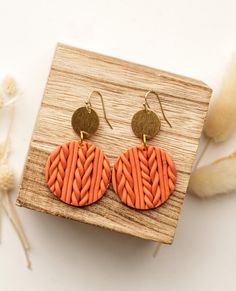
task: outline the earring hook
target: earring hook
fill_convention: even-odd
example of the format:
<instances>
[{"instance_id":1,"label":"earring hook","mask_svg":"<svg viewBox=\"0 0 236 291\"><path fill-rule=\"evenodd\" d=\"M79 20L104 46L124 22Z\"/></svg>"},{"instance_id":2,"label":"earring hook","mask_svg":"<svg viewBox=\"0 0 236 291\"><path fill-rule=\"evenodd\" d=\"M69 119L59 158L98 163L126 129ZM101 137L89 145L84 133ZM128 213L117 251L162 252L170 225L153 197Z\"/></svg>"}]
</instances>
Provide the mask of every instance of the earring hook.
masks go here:
<instances>
[{"instance_id":1,"label":"earring hook","mask_svg":"<svg viewBox=\"0 0 236 291\"><path fill-rule=\"evenodd\" d=\"M105 106L102 94L98 91L94 90L96 91L92 91L89 95L85 103L86 105L86 107L89 113L92 106L91 103L90 99L91 100L92 95L96 94L100 96L101 101L103 110L104 117L107 123L110 127L112 130L113 128L108 119L107 118L105 108Z\"/></svg>"},{"instance_id":2,"label":"earring hook","mask_svg":"<svg viewBox=\"0 0 236 291\"><path fill-rule=\"evenodd\" d=\"M172 128L172 125L171 124L165 115L162 105L159 95L155 91L151 90L149 90L145 95L145 101L144 105L145 109L146 110L150 109L150 107L147 101L148 95L153 94L156 96L159 102L161 110L163 117L170 127Z\"/></svg>"}]
</instances>

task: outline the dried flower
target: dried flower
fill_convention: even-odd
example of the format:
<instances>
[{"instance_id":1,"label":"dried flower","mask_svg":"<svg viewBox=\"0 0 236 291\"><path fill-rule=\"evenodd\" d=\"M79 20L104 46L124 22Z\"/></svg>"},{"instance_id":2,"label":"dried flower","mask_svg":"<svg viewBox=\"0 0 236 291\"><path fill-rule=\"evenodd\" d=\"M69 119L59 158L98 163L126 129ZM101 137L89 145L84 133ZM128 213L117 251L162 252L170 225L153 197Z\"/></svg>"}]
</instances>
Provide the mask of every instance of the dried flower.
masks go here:
<instances>
[{"instance_id":1,"label":"dried flower","mask_svg":"<svg viewBox=\"0 0 236 291\"><path fill-rule=\"evenodd\" d=\"M31 269L31 264L28 251L29 251L29 245L28 240L25 233L20 220L12 202L9 191L15 186L15 177L14 172L10 169L6 163L8 157L10 137L10 131L11 131L14 114L14 108L12 105L10 112L10 123L9 123L5 141L3 144L0 144L0 192L4 191L7 198L2 200L0 204L0 212L3 211L5 212L13 226L18 236L24 250L25 255L27 262L27 267ZM0 108L4 106L5 107L9 106L15 102L17 98L16 94L18 93L16 84L15 79L11 77L6 77L2 84L3 95L7 95L9 97L13 97L4 102L3 103L3 99L0 94ZM1 214L0 216L0 233L1 231ZM5 205L6 202L9 205Z\"/></svg>"},{"instance_id":2,"label":"dried flower","mask_svg":"<svg viewBox=\"0 0 236 291\"><path fill-rule=\"evenodd\" d=\"M232 58L232 61L229 65L228 69L225 74L219 96L210 109L205 122L204 130L205 134L215 142L221 142L225 140L230 136L232 132L236 127L236 55Z\"/></svg>"},{"instance_id":3,"label":"dried flower","mask_svg":"<svg viewBox=\"0 0 236 291\"><path fill-rule=\"evenodd\" d=\"M9 165L2 164L4 165L0 165L0 189L4 191L8 191L12 189L15 185L15 177L14 172L7 166Z\"/></svg>"},{"instance_id":4,"label":"dried flower","mask_svg":"<svg viewBox=\"0 0 236 291\"><path fill-rule=\"evenodd\" d=\"M197 169L192 173L190 179L187 192L195 195L201 198L211 197L218 194L229 193L236 191L236 151L230 155L217 160L211 164Z\"/></svg>"},{"instance_id":5,"label":"dried flower","mask_svg":"<svg viewBox=\"0 0 236 291\"><path fill-rule=\"evenodd\" d=\"M16 82L14 78L10 76L7 76L3 81L2 85L3 91L6 95L11 96L12 96L16 95L17 91L17 87Z\"/></svg>"}]
</instances>

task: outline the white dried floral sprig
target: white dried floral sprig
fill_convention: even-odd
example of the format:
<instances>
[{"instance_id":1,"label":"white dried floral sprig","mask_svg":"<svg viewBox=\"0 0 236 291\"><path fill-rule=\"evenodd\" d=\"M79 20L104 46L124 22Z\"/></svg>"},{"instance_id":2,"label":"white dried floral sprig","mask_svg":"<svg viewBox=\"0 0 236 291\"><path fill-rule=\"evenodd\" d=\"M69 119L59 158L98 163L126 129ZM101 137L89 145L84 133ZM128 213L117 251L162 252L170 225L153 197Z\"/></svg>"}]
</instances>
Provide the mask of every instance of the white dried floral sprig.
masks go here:
<instances>
[{"instance_id":1,"label":"white dried floral sprig","mask_svg":"<svg viewBox=\"0 0 236 291\"><path fill-rule=\"evenodd\" d=\"M223 80L221 88L219 94L213 102L208 112L204 126L204 133L208 139L202 152L198 160L195 165L195 169L196 168L206 151L209 145L212 141L216 143L223 142L228 139L236 128L236 53L232 58L226 71Z\"/></svg>"},{"instance_id":2,"label":"white dried floral sprig","mask_svg":"<svg viewBox=\"0 0 236 291\"><path fill-rule=\"evenodd\" d=\"M3 81L2 84L2 89L5 95L13 97L14 96L17 94L17 84L15 78L14 78L11 76L6 76Z\"/></svg>"},{"instance_id":3,"label":"white dried floral sprig","mask_svg":"<svg viewBox=\"0 0 236 291\"><path fill-rule=\"evenodd\" d=\"M211 164L197 169L192 173L190 179L187 192L195 195L201 198L208 198L220 194L224 194L229 193L236 192L236 151L231 154L225 157L221 158L217 160Z\"/></svg>"},{"instance_id":4,"label":"white dried floral sprig","mask_svg":"<svg viewBox=\"0 0 236 291\"><path fill-rule=\"evenodd\" d=\"M1 227L1 209L5 212L13 226L19 238L24 250L27 262L27 267L31 269L31 264L28 252L29 248L29 244L20 220L16 211L13 203L10 196L10 191L14 188L15 184L15 177L14 173L11 168L7 165L7 161L9 152L10 138L10 134L13 122L14 116L14 104L17 98L18 91L16 82L14 78L8 75L4 80L2 84L2 92L9 100L5 102L3 97L0 97L0 109L11 105L9 113L10 117L9 124L5 140L3 144L0 144L0 229ZM1 228L0 230L0 236L1 234Z\"/></svg>"},{"instance_id":5,"label":"white dried floral sprig","mask_svg":"<svg viewBox=\"0 0 236 291\"><path fill-rule=\"evenodd\" d=\"M6 76L3 81L2 84L2 92L0 96L0 109L11 105L15 102L18 97L19 93L19 91L17 87L17 84L15 80L12 76ZM4 99L8 98L7 99L7 100Z\"/></svg>"},{"instance_id":6,"label":"white dried floral sprig","mask_svg":"<svg viewBox=\"0 0 236 291\"><path fill-rule=\"evenodd\" d=\"M207 116L206 121L204 127L204 131L207 137L211 138L215 142L222 142L226 140L232 133L236 128L236 55L234 55L229 65L224 77L219 95L215 102L212 105Z\"/></svg>"},{"instance_id":7,"label":"white dried floral sprig","mask_svg":"<svg viewBox=\"0 0 236 291\"><path fill-rule=\"evenodd\" d=\"M197 166L206 151L209 144L212 141L216 143L223 142L231 135L236 128L236 55L234 55L230 64L229 65L224 77L219 95L212 105L207 116L204 128L204 132L208 139L208 140L196 164ZM202 198L211 197L218 194L228 193L236 191L236 151L230 155L215 161L214 163L199 168L193 171L191 175L187 192Z\"/></svg>"},{"instance_id":8,"label":"white dried floral sprig","mask_svg":"<svg viewBox=\"0 0 236 291\"><path fill-rule=\"evenodd\" d=\"M4 164L0 165L0 191L4 191L6 192L10 191L14 188L15 184L15 175L13 171L8 165Z\"/></svg>"}]
</instances>

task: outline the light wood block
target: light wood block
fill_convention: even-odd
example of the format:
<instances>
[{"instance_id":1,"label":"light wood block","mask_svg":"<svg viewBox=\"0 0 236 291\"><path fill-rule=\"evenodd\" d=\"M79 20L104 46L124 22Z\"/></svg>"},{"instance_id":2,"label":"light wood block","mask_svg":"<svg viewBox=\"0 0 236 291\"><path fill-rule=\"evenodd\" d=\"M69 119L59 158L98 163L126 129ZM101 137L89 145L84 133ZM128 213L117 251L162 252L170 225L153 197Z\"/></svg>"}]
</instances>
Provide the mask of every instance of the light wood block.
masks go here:
<instances>
[{"instance_id":1,"label":"light wood block","mask_svg":"<svg viewBox=\"0 0 236 291\"><path fill-rule=\"evenodd\" d=\"M17 205L48 213L107 228L112 230L163 243L172 243L175 233L178 220L196 153L212 90L203 82L155 69L61 44L58 44L55 54L29 150L17 201ZM102 107L99 98L93 97L91 101L100 118L100 125L96 134L88 140L103 150L110 160L112 166L119 153L141 142L133 135L130 124L133 114L142 108L143 98L147 90L154 90L159 93L166 115L174 127L169 127L163 119L155 96L149 99L149 103L154 111L158 113L162 123L161 130L157 136L148 143L159 146L168 152L174 159L177 169L177 183L176 190L164 204L155 210L141 211L134 210L122 204L110 186L103 198L95 204L82 208L73 207L61 202L49 191L44 178L44 169L47 157L59 144L78 138L71 128L71 116L78 107L84 106L84 101L92 90L98 90L103 94L108 117L114 129L110 129L103 118Z\"/></svg>"}]
</instances>

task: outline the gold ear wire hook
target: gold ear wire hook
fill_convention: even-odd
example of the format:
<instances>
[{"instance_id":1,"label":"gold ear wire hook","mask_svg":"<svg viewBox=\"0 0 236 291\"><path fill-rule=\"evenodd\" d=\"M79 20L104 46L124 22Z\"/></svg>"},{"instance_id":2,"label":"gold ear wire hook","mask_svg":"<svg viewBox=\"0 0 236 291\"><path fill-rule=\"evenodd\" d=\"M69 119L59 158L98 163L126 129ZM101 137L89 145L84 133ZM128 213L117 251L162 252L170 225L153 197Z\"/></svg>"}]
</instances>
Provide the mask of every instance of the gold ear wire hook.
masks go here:
<instances>
[{"instance_id":1,"label":"gold ear wire hook","mask_svg":"<svg viewBox=\"0 0 236 291\"><path fill-rule=\"evenodd\" d=\"M89 111L91 107L91 104L90 100L93 94L98 94L100 96L103 110L104 117L107 123L110 127L112 130L113 128L108 119L107 118L105 108L104 102L102 94L98 91L94 90L96 91L92 91L89 96L86 102L85 102L87 110Z\"/></svg>"},{"instance_id":2,"label":"gold ear wire hook","mask_svg":"<svg viewBox=\"0 0 236 291\"><path fill-rule=\"evenodd\" d=\"M153 94L156 95L157 98L159 102L161 110L163 117L170 127L172 128L172 126L170 122L168 120L164 113L164 112L160 98L158 94L159 93L154 92L156 91L150 90L145 94L145 101L144 106L146 110L149 109L150 109L150 107L147 101L148 96L149 94Z\"/></svg>"}]
</instances>

